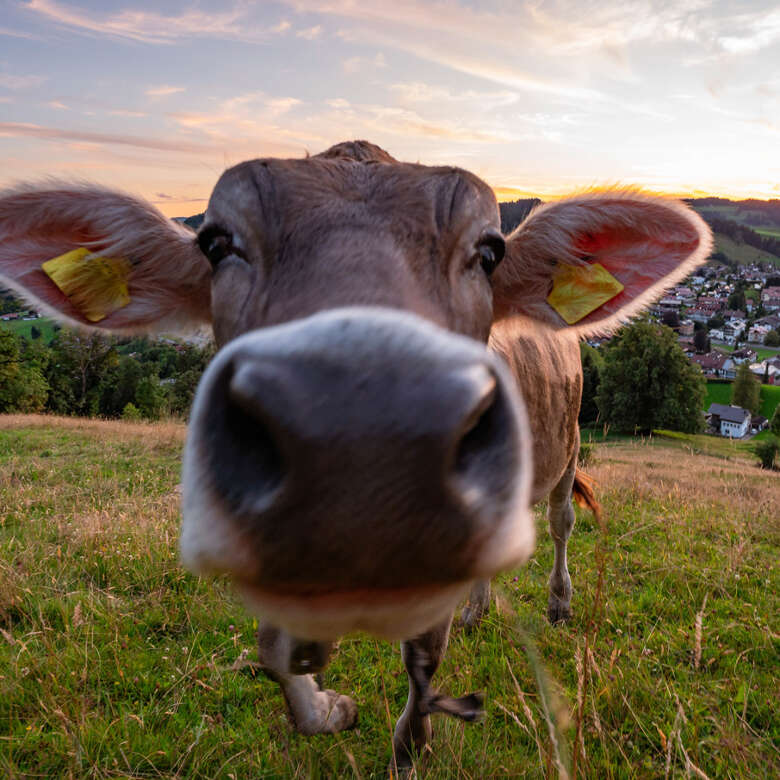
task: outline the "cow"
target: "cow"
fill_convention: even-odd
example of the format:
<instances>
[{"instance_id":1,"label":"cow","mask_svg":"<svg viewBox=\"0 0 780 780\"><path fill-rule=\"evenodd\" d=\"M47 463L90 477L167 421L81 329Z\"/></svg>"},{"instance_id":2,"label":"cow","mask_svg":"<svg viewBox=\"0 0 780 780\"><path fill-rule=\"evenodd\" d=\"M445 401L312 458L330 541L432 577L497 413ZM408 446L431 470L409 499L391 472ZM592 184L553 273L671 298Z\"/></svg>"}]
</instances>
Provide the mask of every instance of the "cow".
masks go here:
<instances>
[{"instance_id":1,"label":"cow","mask_svg":"<svg viewBox=\"0 0 780 780\"><path fill-rule=\"evenodd\" d=\"M260 664L282 688L291 722L301 733L338 732L356 723L355 702L316 683L337 637L356 629L401 642L410 693L393 735L393 756L406 768L431 737L430 713L443 712L469 720L481 713L478 695L450 698L429 685L447 647L455 607L469 593L462 620L474 626L489 605L489 578L528 559L535 545L531 505L548 497L547 519L556 554L549 582L548 618L554 623L570 617L572 589L565 550L574 522L572 493L593 504L592 494L577 469L582 372L577 341L595 333L610 333L707 259L712 235L700 218L682 203L629 188L589 191L539 206L509 236L502 235L495 195L486 183L464 169L401 163L375 144L354 140L301 159L257 159L231 167L218 179L198 234L164 217L148 202L103 187L52 182L14 187L0 194L0 281L64 323L118 333L211 326L219 351L202 378L193 405L183 463L181 557L197 574L229 573L250 609L262 618L257 637Z\"/></svg>"}]
</instances>

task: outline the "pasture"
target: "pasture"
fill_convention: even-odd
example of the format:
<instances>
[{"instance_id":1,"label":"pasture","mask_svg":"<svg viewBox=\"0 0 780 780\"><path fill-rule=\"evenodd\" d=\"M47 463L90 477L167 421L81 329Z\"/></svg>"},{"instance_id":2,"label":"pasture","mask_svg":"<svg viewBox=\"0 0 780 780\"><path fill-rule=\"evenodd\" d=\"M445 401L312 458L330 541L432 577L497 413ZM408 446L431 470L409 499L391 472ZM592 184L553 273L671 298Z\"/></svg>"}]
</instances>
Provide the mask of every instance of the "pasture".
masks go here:
<instances>
[{"instance_id":1,"label":"pasture","mask_svg":"<svg viewBox=\"0 0 780 780\"><path fill-rule=\"evenodd\" d=\"M280 689L255 668L254 624L223 580L199 581L177 565L178 485L184 426L174 423L152 425L22 416L0 416L0 773L5 777L178 777L198 778L383 776L387 764L393 723L405 703L407 683L398 648L366 637L344 638L324 676L326 685L353 696L361 709L357 729L335 736L301 737L287 725ZM485 691L487 716L479 725L435 717L433 750L421 758L426 778L556 777L561 766L583 778L780 776L778 694L780 474L763 472L743 450L733 446L701 452L687 437L597 443L588 470L596 479L604 511L604 529L581 510L570 545L574 619L565 627L550 627L543 618L553 551L538 507L539 548L527 567L500 577L495 607L480 629L470 634L456 628L434 685L454 695ZM601 561L605 574L602 596L597 594Z\"/></svg>"}]
</instances>

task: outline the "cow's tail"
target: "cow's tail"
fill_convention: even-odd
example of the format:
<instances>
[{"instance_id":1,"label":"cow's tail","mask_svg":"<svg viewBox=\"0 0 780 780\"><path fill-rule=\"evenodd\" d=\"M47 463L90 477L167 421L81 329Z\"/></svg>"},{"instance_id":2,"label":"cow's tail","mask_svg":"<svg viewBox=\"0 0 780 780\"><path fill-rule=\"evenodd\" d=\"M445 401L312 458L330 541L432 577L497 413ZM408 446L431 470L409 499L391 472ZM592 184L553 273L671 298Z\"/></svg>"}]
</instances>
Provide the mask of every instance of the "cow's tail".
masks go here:
<instances>
[{"instance_id":1,"label":"cow's tail","mask_svg":"<svg viewBox=\"0 0 780 780\"><path fill-rule=\"evenodd\" d=\"M572 493L573 500L582 508L590 510L596 518L601 518L601 507L595 496L593 488L595 484L595 480L578 467L576 470Z\"/></svg>"}]
</instances>

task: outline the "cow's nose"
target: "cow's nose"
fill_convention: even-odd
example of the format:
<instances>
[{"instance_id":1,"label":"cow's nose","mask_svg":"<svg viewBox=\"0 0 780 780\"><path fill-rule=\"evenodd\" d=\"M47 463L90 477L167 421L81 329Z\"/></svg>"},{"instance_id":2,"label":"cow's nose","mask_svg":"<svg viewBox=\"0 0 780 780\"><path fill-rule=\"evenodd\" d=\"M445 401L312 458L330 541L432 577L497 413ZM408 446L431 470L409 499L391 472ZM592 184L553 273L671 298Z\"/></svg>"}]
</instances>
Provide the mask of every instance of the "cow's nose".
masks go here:
<instances>
[{"instance_id":1,"label":"cow's nose","mask_svg":"<svg viewBox=\"0 0 780 780\"><path fill-rule=\"evenodd\" d=\"M224 434L233 466L229 478L238 488L225 484L226 495L234 495L242 512L259 513L271 510L274 503L286 500L282 487L285 480L304 483L292 471L300 468L305 474L318 456L327 459L335 471L340 464L331 458L341 439L378 435L392 448L391 439L400 444L396 457L413 457L410 449L421 445L427 454L426 472L441 479L467 505L476 506L490 487L490 452L505 447L506 428L500 427L500 401L495 373L482 361L438 371L434 369L423 386L417 388L389 387L379 397L360 397L350 389L345 399L339 399L340 387L322 386L322 373L341 373L334 367L291 362L273 354L248 354L237 356L236 365L228 367ZM392 393L404 395L420 404L420 396L428 394L430 415L418 415L406 408L403 398L391 398ZM359 473L361 465L358 458L348 465ZM347 404L352 407L348 416L343 408ZM376 417L386 418L379 424Z\"/></svg>"},{"instance_id":2,"label":"cow's nose","mask_svg":"<svg viewBox=\"0 0 780 780\"><path fill-rule=\"evenodd\" d=\"M530 458L524 412L506 368L478 342L449 333L408 314L370 309L345 309L246 334L223 349L204 376L195 401L185 455L182 551L186 562L198 571L226 571L262 590L283 593L316 594L402 588L464 582L521 561L529 554L533 531L527 511Z\"/></svg>"}]
</instances>

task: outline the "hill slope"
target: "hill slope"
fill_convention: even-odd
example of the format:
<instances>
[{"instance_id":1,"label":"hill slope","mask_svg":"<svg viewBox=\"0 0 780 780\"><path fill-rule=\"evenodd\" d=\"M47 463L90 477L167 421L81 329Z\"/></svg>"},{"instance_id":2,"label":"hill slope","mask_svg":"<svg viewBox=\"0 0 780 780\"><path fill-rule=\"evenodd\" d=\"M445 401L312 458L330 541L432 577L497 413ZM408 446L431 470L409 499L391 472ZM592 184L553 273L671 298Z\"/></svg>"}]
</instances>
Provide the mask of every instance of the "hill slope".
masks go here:
<instances>
[{"instance_id":1,"label":"hill slope","mask_svg":"<svg viewBox=\"0 0 780 780\"><path fill-rule=\"evenodd\" d=\"M224 582L191 577L178 566L178 482L184 427L19 416L0 418L0 670L0 715L6 734L0 764L4 776L312 776L385 776L393 720L401 712L408 687L397 646L359 637L344 638L324 676L326 685L353 696L360 707L359 729L333 737L303 738L290 731L279 689L253 666L256 625ZM473 726L438 716L431 751L425 754L425 777L549 776L556 762L543 708L562 730L557 741L571 754L580 719L582 739L579 767L585 777L661 777L669 761L672 777L685 774L687 760L711 777L779 776L780 764L772 740L780 725L775 699L780 573L775 561L780 538L776 515L780 475L760 471L737 447L715 455L693 455L689 443L653 439L596 445L592 467L608 528L604 537L590 515L580 512L570 547L574 617L570 625L552 628L543 618L552 552L540 507L537 511L539 549L527 566L499 578L498 609L472 634L456 628L435 684L454 696L481 689L488 695L485 723ZM584 687L581 662L598 580L598 552L606 554L605 607L589 658L590 684ZM583 696L583 711L576 710L578 690ZM536 655L523 651L532 642Z\"/></svg>"}]
</instances>

